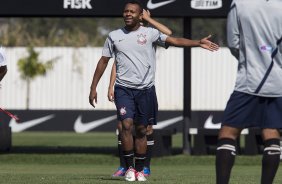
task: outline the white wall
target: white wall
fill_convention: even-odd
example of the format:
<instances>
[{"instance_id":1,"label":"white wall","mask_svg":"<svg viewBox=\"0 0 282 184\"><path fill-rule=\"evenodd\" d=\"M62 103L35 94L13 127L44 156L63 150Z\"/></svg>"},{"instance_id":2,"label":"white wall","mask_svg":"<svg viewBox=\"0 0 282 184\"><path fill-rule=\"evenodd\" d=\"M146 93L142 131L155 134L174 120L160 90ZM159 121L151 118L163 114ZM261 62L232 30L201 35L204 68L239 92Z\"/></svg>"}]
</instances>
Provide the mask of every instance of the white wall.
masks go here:
<instances>
[{"instance_id":1,"label":"white wall","mask_svg":"<svg viewBox=\"0 0 282 184\"><path fill-rule=\"evenodd\" d=\"M229 49L223 48L216 52L211 52L203 51L198 48L196 49L192 49L192 106L192 110L223 110L234 88L237 69L237 61L230 53Z\"/></svg>"},{"instance_id":2,"label":"white wall","mask_svg":"<svg viewBox=\"0 0 282 184\"><path fill-rule=\"evenodd\" d=\"M101 48L97 48L87 47L83 48L65 47L47 47L35 49L40 52L40 60L45 61L56 57L60 57L58 61L54 64L54 68L45 76L36 78L31 85L30 108L35 109L92 109L88 102L88 96L94 70L101 55ZM223 110L234 85L237 64L234 58L230 54L228 49L222 48L217 52L210 52L195 47L192 51L192 110ZM183 104L183 49L170 47L168 50L160 48L157 52L157 61L156 84L159 106L159 110L182 110ZM7 75L2 82L2 88L0 91L0 106L9 109L25 109L26 88L26 84L20 77L17 67L17 61L21 58L27 56L26 48L6 48L8 63L8 71ZM111 60L98 86L98 104L96 109L114 109L114 104L107 101L107 92L111 67L114 60Z\"/></svg>"}]
</instances>

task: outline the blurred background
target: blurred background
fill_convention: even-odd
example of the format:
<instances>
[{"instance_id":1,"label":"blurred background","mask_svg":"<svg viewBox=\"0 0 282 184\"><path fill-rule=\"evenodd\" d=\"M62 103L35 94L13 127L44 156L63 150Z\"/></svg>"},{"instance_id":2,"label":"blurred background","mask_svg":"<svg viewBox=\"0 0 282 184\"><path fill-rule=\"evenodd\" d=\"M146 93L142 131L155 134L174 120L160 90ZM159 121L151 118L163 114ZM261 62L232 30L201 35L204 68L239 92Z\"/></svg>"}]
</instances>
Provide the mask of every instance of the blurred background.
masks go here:
<instances>
[{"instance_id":1,"label":"blurred background","mask_svg":"<svg viewBox=\"0 0 282 184\"><path fill-rule=\"evenodd\" d=\"M89 88L96 65L101 55L101 50L108 33L112 30L119 28L124 24L122 18L0 18L0 36L1 44L6 48L9 65L9 72L3 82L3 87L0 98L2 106L11 109L92 109L88 104L88 99ZM214 19L194 18L192 21L192 35L191 39L199 39L211 34L213 35L212 40L222 46L219 52L212 53L196 48L192 50L192 90L193 100L197 100L192 105L192 110L200 109L223 110L229 90L233 85L236 63L225 48L226 42L225 19L221 18ZM160 110L183 110L183 71L183 49L172 47L166 50L159 47L157 54L157 75L156 82L160 106ZM18 62L21 59L29 56L28 47L33 47L34 51L38 53L38 60L44 63L50 60L54 60L50 69L42 75L34 77L30 82L30 91L27 95L27 83L25 79L21 77L21 72ZM99 85L100 93L99 103L96 109L114 109L114 105L108 102L106 97L112 60L109 65L106 72ZM156 18L157 20L166 25L173 31L173 36L179 37L183 37L183 19L179 18ZM212 105L204 100L222 101ZM211 93L217 94L218 99L210 98ZM200 105L198 101L202 99L203 103ZM26 99L29 95L29 100L28 105Z\"/></svg>"}]
</instances>

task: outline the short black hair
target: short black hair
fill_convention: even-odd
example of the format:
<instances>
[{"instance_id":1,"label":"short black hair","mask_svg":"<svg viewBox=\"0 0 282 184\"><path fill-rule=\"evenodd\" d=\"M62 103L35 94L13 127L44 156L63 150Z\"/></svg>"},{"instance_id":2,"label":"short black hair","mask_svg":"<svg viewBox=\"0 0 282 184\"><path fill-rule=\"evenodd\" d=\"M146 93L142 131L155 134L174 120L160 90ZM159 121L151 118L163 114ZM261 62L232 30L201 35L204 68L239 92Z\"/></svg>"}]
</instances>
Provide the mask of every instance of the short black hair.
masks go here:
<instances>
[{"instance_id":1,"label":"short black hair","mask_svg":"<svg viewBox=\"0 0 282 184\"><path fill-rule=\"evenodd\" d=\"M125 7L127 4L135 4L139 6L140 8L141 14L143 11L143 4L138 0L129 0L125 3Z\"/></svg>"}]
</instances>

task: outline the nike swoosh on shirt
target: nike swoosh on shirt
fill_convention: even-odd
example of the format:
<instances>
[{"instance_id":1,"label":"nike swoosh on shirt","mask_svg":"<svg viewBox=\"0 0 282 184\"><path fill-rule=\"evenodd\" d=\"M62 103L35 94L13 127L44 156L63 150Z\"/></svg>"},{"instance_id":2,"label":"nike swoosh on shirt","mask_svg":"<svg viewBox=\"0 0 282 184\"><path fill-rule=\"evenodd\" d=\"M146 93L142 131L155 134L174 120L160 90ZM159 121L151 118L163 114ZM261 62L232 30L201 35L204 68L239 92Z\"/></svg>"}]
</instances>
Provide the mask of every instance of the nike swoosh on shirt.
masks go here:
<instances>
[{"instance_id":1,"label":"nike swoosh on shirt","mask_svg":"<svg viewBox=\"0 0 282 184\"><path fill-rule=\"evenodd\" d=\"M209 129L220 129L221 127L221 123L213 123L212 118L213 120L213 116L211 114L207 119L204 124L204 128Z\"/></svg>"},{"instance_id":2,"label":"nike swoosh on shirt","mask_svg":"<svg viewBox=\"0 0 282 184\"><path fill-rule=\"evenodd\" d=\"M177 0L169 0L161 2L155 3L152 2L152 0L149 0L147 4L147 8L150 9L154 9L164 6L173 2Z\"/></svg>"},{"instance_id":3,"label":"nike swoosh on shirt","mask_svg":"<svg viewBox=\"0 0 282 184\"><path fill-rule=\"evenodd\" d=\"M39 118L32 120L18 123L13 119L11 119L9 124L11 128L12 132L20 132L32 127L36 125L44 122L48 120L53 118L56 115L52 114L54 115L50 115L40 118Z\"/></svg>"},{"instance_id":4,"label":"nike swoosh on shirt","mask_svg":"<svg viewBox=\"0 0 282 184\"><path fill-rule=\"evenodd\" d=\"M80 133L84 133L89 131L97 127L107 123L117 118L117 116L115 115L105 118L89 122L85 123L82 123L82 116L80 115L76 120L74 124L74 128L75 132Z\"/></svg>"},{"instance_id":5,"label":"nike swoosh on shirt","mask_svg":"<svg viewBox=\"0 0 282 184\"><path fill-rule=\"evenodd\" d=\"M183 116L178 116L180 117L177 117L163 121L157 123L159 124L153 126L154 129L162 129L168 126L176 123L183 120Z\"/></svg>"}]
</instances>

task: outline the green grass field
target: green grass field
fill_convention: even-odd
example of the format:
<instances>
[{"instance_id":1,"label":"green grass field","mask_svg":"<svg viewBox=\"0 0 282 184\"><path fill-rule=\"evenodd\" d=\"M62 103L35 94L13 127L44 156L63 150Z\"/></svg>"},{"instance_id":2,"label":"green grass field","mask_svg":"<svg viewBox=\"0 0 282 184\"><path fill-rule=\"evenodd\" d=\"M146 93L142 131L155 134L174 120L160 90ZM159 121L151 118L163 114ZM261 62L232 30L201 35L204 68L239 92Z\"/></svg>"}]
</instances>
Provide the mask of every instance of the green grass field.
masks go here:
<instances>
[{"instance_id":1,"label":"green grass field","mask_svg":"<svg viewBox=\"0 0 282 184\"><path fill-rule=\"evenodd\" d=\"M0 183L11 184L68 184L125 183L122 178L112 178L111 175L118 166L118 159L115 155L116 138L114 133L91 133L85 134L63 133L34 133L29 132L25 133L17 133L13 134L13 147L10 153L0 155ZM168 184L211 184L215 183L214 156L190 156L180 154L172 156L153 158L151 167L152 174L145 183ZM260 181L260 170L261 156L238 156L232 174L230 184L258 184ZM173 137L173 147L177 148L181 147L181 135L178 134ZM282 184L282 166L278 171L274 184Z\"/></svg>"}]
</instances>

